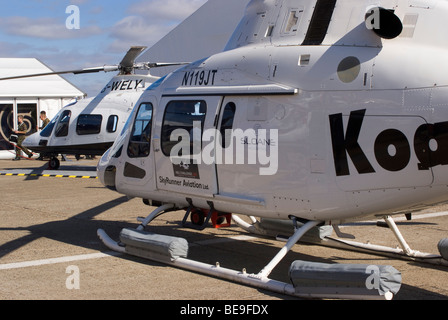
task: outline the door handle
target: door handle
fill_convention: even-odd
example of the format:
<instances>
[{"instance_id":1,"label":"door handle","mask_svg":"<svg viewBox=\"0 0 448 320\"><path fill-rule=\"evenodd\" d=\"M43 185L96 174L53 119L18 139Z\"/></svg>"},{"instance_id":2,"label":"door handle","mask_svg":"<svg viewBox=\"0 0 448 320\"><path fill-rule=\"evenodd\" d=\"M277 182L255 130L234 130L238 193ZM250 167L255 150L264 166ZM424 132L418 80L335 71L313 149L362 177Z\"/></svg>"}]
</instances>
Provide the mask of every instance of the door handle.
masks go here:
<instances>
[{"instance_id":1,"label":"door handle","mask_svg":"<svg viewBox=\"0 0 448 320\"><path fill-rule=\"evenodd\" d=\"M160 138L158 137L154 137L153 140L153 148L154 152L159 152L160 150Z\"/></svg>"}]
</instances>

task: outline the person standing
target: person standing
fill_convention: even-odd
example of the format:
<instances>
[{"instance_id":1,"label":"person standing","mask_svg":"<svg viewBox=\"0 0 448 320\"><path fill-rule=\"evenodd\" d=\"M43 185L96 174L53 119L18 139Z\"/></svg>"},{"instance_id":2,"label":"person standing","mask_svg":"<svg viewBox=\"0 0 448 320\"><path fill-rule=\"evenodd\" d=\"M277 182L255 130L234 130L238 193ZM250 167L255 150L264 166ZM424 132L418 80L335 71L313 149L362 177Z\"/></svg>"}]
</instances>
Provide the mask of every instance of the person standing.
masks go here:
<instances>
[{"instance_id":1,"label":"person standing","mask_svg":"<svg viewBox=\"0 0 448 320\"><path fill-rule=\"evenodd\" d=\"M37 129L42 130L48 125L48 124L50 121L47 117L45 111L41 111L40 114L40 118L42 122L42 126Z\"/></svg>"},{"instance_id":2,"label":"person standing","mask_svg":"<svg viewBox=\"0 0 448 320\"><path fill-rule=\"evenodd\" d=\"M18 130L13 131L18 135L16 150L16 156L14 160L21 160L21 151L24 151L30 159L32 157L33 153L26 148L26 147L22 146L22 142L25 140L27 131L28 129L26 124L23 120L23 116L19 114L18 119Z\"/></svg>"},{"instance_id":3,"label":"person standing","mask_svg":"<svg viewBox=\"0 0 448 320\"><path fill-rule=\"evenodd\" d=\"M42 130L50 123L50 119L48 119L46 115L46 111L41 111L40 114L40 120L42 121L42 125L41 127L37 126L37 130ZM37 160L41 160L40 161L44 160L44 155L42 154L41 153L37 159Z\"/></svg>"}]
</instances>

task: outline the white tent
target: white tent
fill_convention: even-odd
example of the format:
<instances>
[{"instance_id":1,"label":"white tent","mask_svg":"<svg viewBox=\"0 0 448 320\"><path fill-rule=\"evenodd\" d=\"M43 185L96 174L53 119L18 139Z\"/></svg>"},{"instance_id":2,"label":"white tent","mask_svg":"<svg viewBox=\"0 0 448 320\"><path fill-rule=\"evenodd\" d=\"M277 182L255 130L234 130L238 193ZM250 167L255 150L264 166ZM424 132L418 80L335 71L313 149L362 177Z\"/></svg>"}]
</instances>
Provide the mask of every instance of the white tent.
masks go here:
<instances>
[{"instance_id":1,"label":"white tent","mask_svg":"<svg viewBox=\"0 0 448 320\"><path fill-rule=\"evenodd\" d=\"M82 98L86 95L73 85L60 76L54 75L52 76L38 77L12 80L0 81L0 159L10 158L14 156L11 152L12 146L8 143L8 139L13 129L17 129L17 115L23 115L28 126L30 133L35 131L37 127L41 125L39 118L40 111L46 111L47 117L51 119L61 108L77 98ZM0 58L0 78L15 76L53 72L50 68L38 60L33 58Z\"/></svg>"}]
</instances>

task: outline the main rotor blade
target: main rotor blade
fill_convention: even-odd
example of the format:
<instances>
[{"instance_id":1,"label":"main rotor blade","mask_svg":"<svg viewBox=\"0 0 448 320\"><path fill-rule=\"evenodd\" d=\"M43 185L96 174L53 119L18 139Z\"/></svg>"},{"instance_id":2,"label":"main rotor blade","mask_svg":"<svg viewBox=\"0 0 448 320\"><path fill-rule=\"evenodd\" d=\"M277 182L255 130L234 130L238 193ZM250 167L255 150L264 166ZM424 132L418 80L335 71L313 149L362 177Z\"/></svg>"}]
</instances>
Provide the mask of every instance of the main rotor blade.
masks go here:
<instances>
[{"instance_id":1,"label":"main rotor blade","mask_svg":"<svg viewBox=\"0 0 448 320\"><path fill-rule=\"evenodd\" d=\"M127 53L121 62L120 65L122 68L133 68L134 66L135 59L148 47L144 46L132 46Z\"/></svg>"},{"instance_id":2,"label":"main rotor blade","mask_svg":"<svg viewBox=\"0 0 448 320\"><path fill-rule=\"evenodd\" d=\"M98 67L88 68L76 70L71 70L55 72L51 72L35 74L24 75L7 77L3 78L0 78L0 81L7 80L21 79L26 78L37 77L53 75L67 74L71 73L76 75L77 74L83 74L101 72L101 71L108 72L120 70L118 66L101 66L103 67Z\"/></svg>"},{"instance_id":3,"label":"main rotor blade","mask_svg":"<svg viewBox=\"0 0 448 320\"><path fill-rule=\"evenodd\" d=\"M190 62L182 62L164 63L151 63L149 62L144 64L149 68L166 67L171 66L184 65L192 63Z\"/></svg>"}]
</instances>

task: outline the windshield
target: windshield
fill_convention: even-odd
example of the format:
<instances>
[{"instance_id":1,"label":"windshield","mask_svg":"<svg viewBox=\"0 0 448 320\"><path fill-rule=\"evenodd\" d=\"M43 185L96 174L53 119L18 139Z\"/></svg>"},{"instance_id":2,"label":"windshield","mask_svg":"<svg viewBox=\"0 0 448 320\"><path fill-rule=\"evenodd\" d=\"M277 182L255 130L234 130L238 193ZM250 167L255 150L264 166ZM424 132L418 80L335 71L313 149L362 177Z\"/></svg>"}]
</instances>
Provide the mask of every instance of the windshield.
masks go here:
<instances>
[{"instance_id":1,"label":"windshield","mask_svg":"<svg viewBox=\"0 0 448 320\"><path fill-rule=\"evenodd\" d=\"M59 115L56 115L50 123L41 131L40 135L43 137L50 137L51 134L54 128L54 127L58 120L59 119Z\"/></svg>"}]
</instances>

